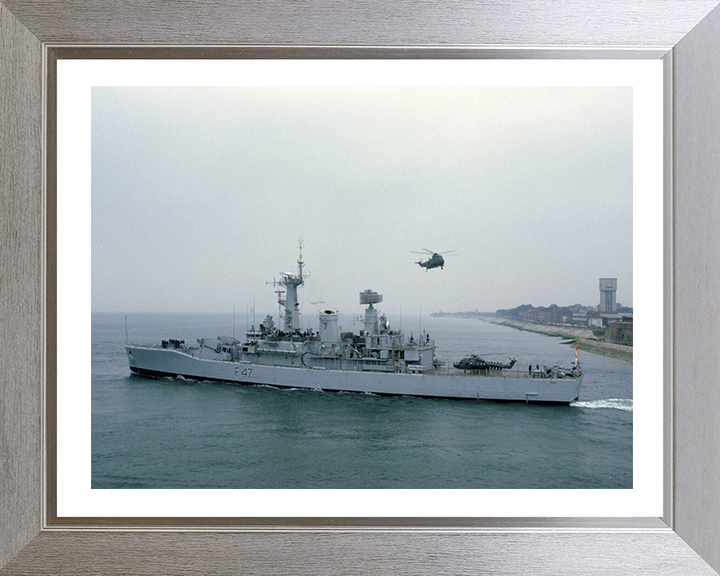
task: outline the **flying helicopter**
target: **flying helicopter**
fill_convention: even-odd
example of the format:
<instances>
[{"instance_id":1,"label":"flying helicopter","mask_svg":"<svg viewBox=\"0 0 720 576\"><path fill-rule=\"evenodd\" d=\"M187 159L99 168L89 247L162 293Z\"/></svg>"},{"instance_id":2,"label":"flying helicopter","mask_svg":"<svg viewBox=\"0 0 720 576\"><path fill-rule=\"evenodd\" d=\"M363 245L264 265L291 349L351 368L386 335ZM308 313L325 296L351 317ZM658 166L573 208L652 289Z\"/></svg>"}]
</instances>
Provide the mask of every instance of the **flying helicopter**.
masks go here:
<instances>
[{"instance_id":1,"label":"flying helicopter","mask_svg":"<svg viewBox=\"0 0 720 576\"><path fill-rule=\"evenodd\" d=\"M420 267L426 268L426 271L432 268L438 268L436 267L444 268L445 261L442 255L452 254L456 252L452 250L441 253L437 253L427 249L423 249L423 252L417 252L413 251L412 253L418 254L422 254L427 257L429 255L429 259L425 261L419 260L421 261L416 262Z\"/></svg>"}]
</instances>

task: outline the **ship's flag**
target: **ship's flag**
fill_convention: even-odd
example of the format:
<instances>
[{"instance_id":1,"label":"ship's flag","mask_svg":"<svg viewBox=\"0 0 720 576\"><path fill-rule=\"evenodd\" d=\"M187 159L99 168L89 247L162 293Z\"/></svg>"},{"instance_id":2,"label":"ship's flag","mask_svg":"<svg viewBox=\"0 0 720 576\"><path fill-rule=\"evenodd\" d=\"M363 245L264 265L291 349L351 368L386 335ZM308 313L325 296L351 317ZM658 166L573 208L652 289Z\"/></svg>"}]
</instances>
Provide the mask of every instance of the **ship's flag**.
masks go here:
<instances>
[{"instance_id":1,"label":"ship's flag","mask_svg":"<svg viewBox=\"0 0 720 576\"><path fill-rule=\"evenodd\" d=\"M575 361L576 366L579 365L579 339L576 344Z\"/></svg>"}]
</instances>

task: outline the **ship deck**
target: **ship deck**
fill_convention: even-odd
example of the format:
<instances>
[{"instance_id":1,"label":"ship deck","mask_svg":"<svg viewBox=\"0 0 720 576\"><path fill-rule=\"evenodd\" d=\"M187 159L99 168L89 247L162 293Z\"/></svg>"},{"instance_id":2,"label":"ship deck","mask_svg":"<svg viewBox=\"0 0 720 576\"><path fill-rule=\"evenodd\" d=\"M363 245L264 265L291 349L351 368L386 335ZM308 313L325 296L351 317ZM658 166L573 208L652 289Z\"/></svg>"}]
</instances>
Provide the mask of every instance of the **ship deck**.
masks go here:
<instances>
[{"instance_id":1,"label":"ship deck","mask_svg":"<svg viewBox=\"0 0 720 576\"><path fill-rule=\"evenodd\" d=\"M517 378L528 378L528 373L514 369L492 370L464 370L456 368L452 366L441 366L439 367L422 371L421 374L432 375L437 375L459 377L494 377Z\"/></svg>"},{"instance_id":2,"label":"ship deck","mask_svg":"<svg viewBox=\"0 0 720 576\"><path fill-rule=\"evenodd\" d=\"M547 376L543 376L535 375L531 377L527 371L518 368L495 370L462 370L449 365L421 371L420 373L428 375L438 375L458 377L497 377L523 379L554 380L558 379L563 380L572 378L559 376L554 378Z\"/></svg>"}]
</instances>

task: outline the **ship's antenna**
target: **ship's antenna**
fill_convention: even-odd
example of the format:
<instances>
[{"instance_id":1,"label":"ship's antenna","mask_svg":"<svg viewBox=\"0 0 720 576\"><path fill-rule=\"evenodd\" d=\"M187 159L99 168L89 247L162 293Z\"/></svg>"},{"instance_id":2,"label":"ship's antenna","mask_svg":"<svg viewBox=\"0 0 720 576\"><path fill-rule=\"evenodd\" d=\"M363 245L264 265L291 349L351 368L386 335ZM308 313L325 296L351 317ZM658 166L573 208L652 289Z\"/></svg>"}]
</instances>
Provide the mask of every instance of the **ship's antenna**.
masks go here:
<instances>
[{"instance_id":1,"label":"ship's antenna","mask_svg":"<svg viewBox=\"0 0 720 576\"><path fill-rule=\"evenodd\" d=\"M319 313L323 312L320 306L320 305L324 305L326 308L327 306L326 302L322 300L317 300L319 301L313 301L309 303L314 306L318 312Z\"/></svg>"},{"instance_id":2,"label":"ship's antenna","mask_svg":"<svg viewBox=\"0 0 720 576\"><path fill-rule=\"evenodd\" d=\"M303 260L302 251L304 244L303 240L301 237L298 242L299 250L299 255L297 263L298 263L298 278L300 281L299 285L303 285L303 268L304 264ZM310 276L309 272L306 276Z\"/></svg>"},{"instance_id":3,"label":"ship's antenna","mask_svg":"<svg viewBox=\"0 0 720 576\"><path fill-rule=\"evenodd\" d=\"M254 332L255 330L256 319L255 316L256 312L255 307L255 293L253 293L253 323L252 327Z\"/></svg>"},{"instance_id":4,"label":"ship's antenna","mask_svg":"<svg viewBox=\"0 0 720 576\"><path fill-rule=\"evenodd\" d=\"M235 340L235 302L233 299L233 340Z\"/></svg>"},{"instance_id":5,"label":"ship's antenna","mask_svg":"<svg viewBox=\"0 0 720 576\"><path fill-rule=\"evenodd\" d=\"M282 296L283 292L279 287L276 291L276 292L278 296L278 312L279 318L282 318Z\"/></svg>"},{"instance_id":6,"label":"ship's antenna","mask_svg":"<svg viewBox=\"0 0 720 576\"><path fill-rule=\"evenodd\" d=\"M128 331L127 314L125 317L125 323L126 341L126 346L128 343Z\"/></svg>"},{"instance_id":7,"label":"ship's antenna","mask_svg":"<svg viewBox=\"0 0 720 576\"><path fill-rule=\"evenodd\" d=\"M304 263L302 257L303 240L301 237L298 242L299 249L298 266L298 277L300 280L302 282L303 271L302 269ZM296 318L299 328L301 328L301 320L304 316L298 308L298 313L300 316L300 318ZM304 282L299 285L302 288L304 288ZM300 304L296 300L296 305Z\"/></svg>"}]
</instances>

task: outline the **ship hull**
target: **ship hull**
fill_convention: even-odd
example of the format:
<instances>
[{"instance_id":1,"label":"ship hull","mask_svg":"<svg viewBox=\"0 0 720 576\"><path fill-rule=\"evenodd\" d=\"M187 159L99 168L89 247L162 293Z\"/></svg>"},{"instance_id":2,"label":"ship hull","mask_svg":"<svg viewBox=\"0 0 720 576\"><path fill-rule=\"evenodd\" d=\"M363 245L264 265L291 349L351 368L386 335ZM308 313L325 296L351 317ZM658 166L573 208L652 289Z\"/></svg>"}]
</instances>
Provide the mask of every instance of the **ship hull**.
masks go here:
<instances>
[{"instance_id":1,"label":"ship hull","mask_svg":"<svg viewBox=\"0 0 720 576\"><path fill-rule=\"evenodd\" d=\"M530 378L516 372L502 371L492 374L475 374L459 371L453 374L440 374L433 370L419 374L352 370L321 369L312 367L267 365L243 361L211 360L198 358L179 350L127 345L127 350L131 372L147 376L181 376L192 379L217 381L250 385L267 385L275 387L368 393L383 395L404 395L426 397L525 402L555 404L569 404L579 397L583 375L573 378Z\"/></svg>"}]
</instances>

